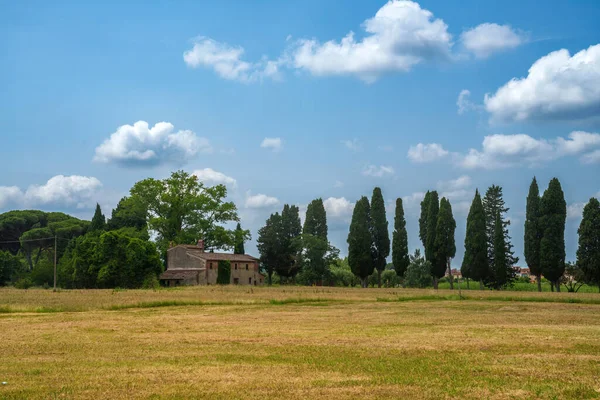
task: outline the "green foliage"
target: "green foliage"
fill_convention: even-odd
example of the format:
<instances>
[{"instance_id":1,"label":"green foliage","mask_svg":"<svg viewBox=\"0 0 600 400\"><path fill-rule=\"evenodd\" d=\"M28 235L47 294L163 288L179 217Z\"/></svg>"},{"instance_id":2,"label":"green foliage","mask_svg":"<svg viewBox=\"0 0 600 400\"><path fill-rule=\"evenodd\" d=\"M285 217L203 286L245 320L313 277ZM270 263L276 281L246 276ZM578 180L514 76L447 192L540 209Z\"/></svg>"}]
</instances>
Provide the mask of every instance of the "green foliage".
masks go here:
<instances>
[{"instance_id":1,"label":"green foliage","mask_svg":"<svg viewBox=\"0 0 600 400\"><path fill-rule=\"evenodd\" d=\"M487 245L485 215L481 198L477 189L467 218L467 223L465 239L465 251L461 271L463 277L479 281L485 280L489 273L488 254Z\"/></svg>"},{"instance_id":2,"label":"green foliage","mask_svg":"<svg viewBox=\"0 0 600 400\"><path fill-rule=\"evenodd\" d=\"M512 284L515 278L515 273L512 267L507 268L506 253L507 255L506 248L507 245L505 241L504 227L500 215L499 211L496 216L494 238L494 252L493 263L490 267L490 273L485 282L487 286L498 290Z\"/></svg>"},{"instance_id":3,"label":"green foliage","mask_svg":"<svg viewBox=\"0 0 600 400\"><path fill-rule=\"evenodd\" d=\"M540 264L542 273L547 279L556 284L563 275L565 267L565 245L564 236L566 217L566 203L560 183L557 178L552 178L547 189L542 196L540 210L540 225L542 232L542 236L540 246Z\"/></svg>"},{"instance_id":4,"label":"green foliage","mask_svg":"<svg viewBox=\"0 0 600 400\"><path fill-rule=\"evenodd\" d=\"M397 275L397 273L393 270L386 270L382 272L381 277L382 286L388 288L398 287L401 283L401 277Z\"/></svg>"},{"instance_id":5,"label":"green foliage","mask_svg":"<svg viewBox=\"0 0 600 400\"><path fill-rule=\"evenodd\" d=\"M440 206L437 220L435 242L434 241L435 255L434 259L436 263L432 265L431 273L434 278L440 278L444 276L449 262L449 259L454 257L456 252L455 237L456 222L453 216L451 204L444 196L440 202Z\"/></svg>"},{"instance_id":6,"label":"green foliage","mask_svg":"<svg viewBox=\"0 0 600 400\"><path fill-rule=\"evenodd\" d=\"M387 263L386 259L390 252L390 243L388 227L388 222L386 217L385 204L380 187L375 187L373 191L371 202L371 233L373 242L372 249L373 263L375 268L378 272L378 286L381 286L380 277L381 272L385 269Z\"/></svg>"},{"instance_id":7,"label":"green foliage","mask_svg":"<svg viewBox=\"0 0 600 400\"><path fill-rule=\"evenodd\" d=\"M231 280L231 266L230 261L226 260L219 260L218 265L217 284L222 285L226 285L230 284Z\"/></svg>"},{"instance_id":8,"label":"green foliage","mask_svg":"<svg viewBox=\"0 0 600 400\"><path fill-rule=\"evenodd\" d=\"M322 199L318 198L309 203L306 213L305 221L302 232L302 243L303 249L301 257L302 261L302 267L301 280L309 285L318 284L330 279L329 272L329 266L330 260L327 255L331 248L327 236L328 231L325 208Z\"/></svg>"},{"instance_id":9,"label":"green foliage","mask_svg":"<svg viewBox=\"0 0 600 400\"><path fill-rule=\"evenodd\" d=\"M221 224L239 220L234 202L226 202L227 190L224 185L218 185L211 187L207 187L195 176L183 171L172 172L171 177L161 180L150 178L137 182L130 191L133 201L138 202L148 213L148 227L157 233L157 244L162 251L166 251L170 242L179 243L195 243L200 238L204 239L205 247L211 249L223 248L228 249L234 246L235 235L233 231L225 229Z\"/></svg>"},{"instance_id":10,"label":"green foliage","mask_svg":"<svg viewBox=\"0 0 600 400\"><path fill-rule=\"evenodd\" d=\"M107 222L107 230L118 230L124 228L133 228L140 231L147 230L147 219L146 221L147 211L143 203L139 198L133 197L123 197L118 203L116 208L112 210L112 216Z\"/></svg>"},{"instance_id":11,"label":"green foliage","mask_svg":"<svg viewBox=\"0 0 600 400\"><path fill-rule=\"evenodd\" d=\"M595 198L591 198L584 208L581 222L578 229L579 239L577 254L577 264L580 268L583 274L584 281L591 284L600 286L600 202Z\"/></svg>"},{"instance_id":12,"label":"green foliage","mask_svg":"<svg viewBox=\"0 0 600 400\"><path fill-rule=\"evenodd\" d=\"M510 236L507 229L511 222L504 215L510 210L505 205L501 186L493 185L488 189L482 202L485 214L486 224L486 236L488 244L488 264L490 267L495 265L494 258L496 251L494 247L495 227L496 216L499 212L502 223L504 235L505 249L505 254L504 258L506 271L513 271L512 267L518 263L518 257L515 258Z\"/></svg>"},{"instance_id":13,"label":"green foliage","mask_svg":"<svg viewBox=\"0 0 600 400\"><path fill-rule=\"evenodd\" d=\"M9 251L0 251L0 286L4 286L13 280L13 278L21 272L23 268L21 260L16 256L12 255Z\"/></svg>"},{"instance_id":14,"label":"green foliage","mask_svg":"<svg viewBox=\"0 0 600 400\"><path fill-rule=\"evenodd\" d=\"M46 257L39 261L30 273L29 277L34 286L53 285L54 279L54 266L53 261Z\"/></svg>"},{"instance_id":15,"label":"green foliage","mask_svg":"<svg viewBox=\"0 0 600 400\"><path fill-rule=\"evenodd\" d=\"M420 204L419 232L419 237L424 248L426 248L428 219L427 219L429 211L429 206L431 198L431 192L428 190Z\"/></svg>"},{"instance_id":16,"label":"green foliage","mask_svg":"<svg viewBox=\"0 0 600 400\"><path fill-rule=\"evenodd\" d=\"M143 289L147 289L158 290L160 287L160 283L158 279L157 275L152 273L152 274L148 275L143 281L141 286Z\"/></svg>"},{"instance_id":17,"label":"green foliage","mask_svg":"<svg viewBox=\"0 0 600 400\"><path fill-rule=\"evenodd\" d=\"M245 243L245 232L247 231L243 231L239 222L238 222L234 233L235 237L234 250L234 254L245 254L244 241Z\"/></svg>"},{"instance_id":18,"label":"green foliage","mask_svg":"<svg viewBox=\"0 0 600 400\"><path fill-rule=\"evenodd\" d=\"M101 210L100 206L97 202L94 215L91 221L90 227L90 231L101 231L105 230L106 226L106 219L104 215Z\"/></svg>"},{"instance_id":19,"label":"green foliage","mask_svg":"<svg viewBox=\"0 0 600 400\"><path fill-rule=\"evenodd\" d=\"M280 276L288 278L294 278L301 269L301 265L298 261L298 257L302 249L302 240L301 236L302 230L298 207L293 205L291 206L285 204L281 214L281 246L279 250L281 254L281 262L276 265L276 271Z\"/></svg>"},{"instance_id":20,"label":"green foliage","mask_svg":"<svg viewBox=\"0 0 600 400\"><path fill-rule=\"evenodd\" d=\"M19 240L24 233L34 228L38 228L47 226L48 220L48 213L37 210L16 210L0 214L0 242L12 242L10 243L0 243L0 251L10 251L14 256L20 251L20 245Z\"/></svg>"},{"instance_id":21,"label":"green foliage","mask_svg":"<svg viewBox=\"0 0 600 400\"><path fill-rule=\"evenodd\" d=\"M30 277L24 277L22 278L21 278L15 282L14 287L18 289L28 289L34 286L34 285Z\"/></svg>"},{"instance_id":22,"label":"green foliage","mask_svg":"<svg viewBox=\"0 0 600 400\"><path fill-rule=\"evenodd\" d=\"M267 274L269 285L272 285L272 276L280 262L284 262L281 251L283 238L282 237L282 220L279 213L273 213L267 220L265 226L259 229L258 233L257 246L260 256L260 260L263 268Z\"/></svg>"},{"instance_id":23,"label":"green foliage","mask_svg":"<svg viewBox=\"0 0 600 400\"><path fill-rule=\"evenodd\" d=\"M437 191L431 191L428 203L428 207L426 231L425 252L425 258L430 262L432 266L436 265L435 256L435 241L437 224L439 209L439 197Z\"/></svg>"},{"instance_id":24,"label":"green foliage","mask_svg":"<svg viewBox=\"0 0 600 400\"><path fill-rule=\"evenodd\" d=\"M394 230L392 236L392 262L396 272L399 277L403 277L406 270L410 262L408 247L408 241L405 217L404 218L403 202L402 198L397 198L396 202L394 224Z\"/></svg>"},{"instance_id":25,"label":"green foliage","mask_svg":"<svg viewBox=\"0 0 600 400\"><path fill-rule=\"evenodd\" d=\"M421 256L420 250L416 249L414 255L410 255L410 263L404 275L404 283L405 287L418 288L430 287L432 281L431 268L431 263Z\"/></svg>"},{"instance_id":26,"label":"green foliage","mask_svg":"<svg viewBox=\"0 0 600 400\"><path fill-rule=\"evenodd\" d=\"M358 278L352 272L348 263L348 258L343 258L345 259L338 260L330 266L330 276L331 282L334 286L351 287L357 286L360 282Z\"/></svg>"},{"instance_id":27,"label":"green foliage","mask_svg":"<svg viewBox=\"0 0 600 400\"><path fill-rule=\"evenodd\" d=\"M320 197L310 202L306 211L305 222L303 228L302 233L318 237L327 241L328 235L328 229L325 209L323 201Z\"/></svg>"},{"instance_id":28,"label":"green foliage","mask_svg":"<svg viewBox=\"0 0 600 400\"><path fill-rule=\"evenodd\" d=\"M366 278L374 272L374 266L372 252L373 242L371 232L371 226L370 207L368 199L363 196L355 205L348 235L347 242L349 246L348 251L348 261L352 272L361 279L362 286L366 287L367 282Z\"/></svg>"},{"instance_id":29,"label":"green foliage","mask_svg":"<svg viewBox=\"0 0 600 400\"><path fill-rule=\"evenodd\" d=\"M577 264L568 262L565 265L565 271L563 275L559 281L564 285L568 292L578 292L581 287L585 284L586 279L584 270Z\"/></svg>"},{"instance_id":30,"label":"green foliage","mask_svg":"<svg viewBox=\"0 0 600 400\"><path fill-rule=\"evenodd\" d=\"M540 229L540 202L541 202L538 185L535 177L534 177L530 186L527 198L524 234L524 253L526 262L533 276L541 277L540 260L540 245L542 233Z\"/></svg>"}]
</instances>

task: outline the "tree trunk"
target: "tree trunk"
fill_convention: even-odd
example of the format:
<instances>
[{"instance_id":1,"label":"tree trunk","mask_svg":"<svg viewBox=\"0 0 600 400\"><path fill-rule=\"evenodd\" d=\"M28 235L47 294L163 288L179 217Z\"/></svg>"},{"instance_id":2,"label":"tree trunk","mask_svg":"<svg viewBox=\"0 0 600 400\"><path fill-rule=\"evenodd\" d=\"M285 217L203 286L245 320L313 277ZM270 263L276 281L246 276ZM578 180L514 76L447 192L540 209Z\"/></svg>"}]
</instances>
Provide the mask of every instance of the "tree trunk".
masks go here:
<instances>
[{"instance_id":1,"label":"tree trunk","mask_svg":"<svg viewBox=\"0 0 600 400\"><path fill-rule=\"evenodd\" d=\"M541 283L541 275L537 275L536 278L538 288L538 292L542 292Z\"/></svg>"},{"instance_id":2,"label":"tree trunk","mask_svg":"<svg viewBox=\"0 0 600 400\"><path fill-rule=\"evenodd\" d=\"M560 280L557 280L556 283L556 291L559 292L560 292Z\"/></svg>"},{"instance_id":3,"label":"tree trunk","mask_svg":"<svg viewBox=\"0 0 600 400\"><path fill-rule=\"evenodd\" d=\"M269 272L268 275L268 285L271 286L272 284L272 272Z\"/></svg>"},{"instance_id":4,"label":"tree trunk","mask_svg":"<svg viewBox=\"0 0 600 400\"><path fill-rule=\"evenodd\" d=\"M364 277L366 278L361 278L361 287L363 288L367 288L368 282L368 277Z\"/></svg>"},{"instance_id":5,"label":"tree trunk","mask_svg":"<svg viewBox=\"0 0 600 400\"><path fill-rule=\"evenodd\" d=\"M433 285L435 290L438 290L438 279L435 275L433 278Z\"/></svg>"},{"instance_id":6,"label":"tree trunk","mask_svg":"<svg viewBox=\"0 0 600 400\"><path fill-rule=\"evenodd\" d=\"M554 282L551 282L550 284L551 292L554 292L555 287Z\"/></svg>"},{"instance_id":7,"label":"tree trunk","mask_svg":"<svg viewBox=\"0 0 600 400\"><path fill-rule=\"evenodd\" d=\"M383 287L381 285L381 270L377 269L378 279L378 288L379 288Z\"/></svg>"},{"instance_id":8,"label":"tree trunk","mask_svg":"<svg viewBox=\"0 0 600 400\"><path fill-rule=\"evenodd\" d=\"M467 276L466 280L467 284L467 290L470 290L470 280Z\"/></svg>"},{"instance_id":9,"label":"tree trunk","mask_svg":"<svg viewBox=\"0 0 600 400\"><path fill-rule=\"evenodd\" d=\"M484 290L483 282L481 281L479 281L480 290Z\"/></svg>"},{"instance_id":10,"label":"tree trunk","mask_svg":"<svg viewBox=\"0 0 600 400\"><path fill-rule=\"evenodd\" d=\"M449 272L449 276L450 286L451 290L454 290L453 279L452 271L451 268L450 259L448 259L447 263L447 267Z\"/></svg>"}]
</instances>

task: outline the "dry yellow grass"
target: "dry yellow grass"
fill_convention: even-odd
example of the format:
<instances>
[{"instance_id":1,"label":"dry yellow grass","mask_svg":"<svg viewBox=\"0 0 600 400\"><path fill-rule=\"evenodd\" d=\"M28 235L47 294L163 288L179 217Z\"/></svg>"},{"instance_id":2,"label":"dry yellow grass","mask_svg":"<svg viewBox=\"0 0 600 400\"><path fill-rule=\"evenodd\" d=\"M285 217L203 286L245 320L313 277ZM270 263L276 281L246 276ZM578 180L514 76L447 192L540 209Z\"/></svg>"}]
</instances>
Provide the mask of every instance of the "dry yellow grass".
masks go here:
<instances>
[{"instance_id":1,"label":"dry yellow grass","mask_svg":"<svg viewBox=\"0 0 600 400\"><path fill-rule=\"evenodd\" d=\"M600 304L561 304L570 294L524 294L483 292L465 302L453 300L453 292L444 292L379 289L197 287L178 290L140 291L86 291L0 290L0 380L8 383L0 388L0 398L220 398L224 399L387 398L492 398L503 399L558 398L600 398ZM551 299L555 302L490 301L511 295L520 300ZM579 296L592 303L600 299L600 295ZM415 301L383 301L400 299Z\"/></svg>"}]
</instances>

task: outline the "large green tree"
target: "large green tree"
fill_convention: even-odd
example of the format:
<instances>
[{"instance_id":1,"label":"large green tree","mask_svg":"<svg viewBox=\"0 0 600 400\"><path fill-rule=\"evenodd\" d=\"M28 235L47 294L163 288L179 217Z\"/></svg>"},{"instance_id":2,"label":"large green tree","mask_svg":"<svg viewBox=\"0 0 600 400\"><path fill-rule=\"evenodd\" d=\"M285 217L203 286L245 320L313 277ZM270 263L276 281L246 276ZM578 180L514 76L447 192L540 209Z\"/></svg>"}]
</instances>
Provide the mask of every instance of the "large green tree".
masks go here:
<instances>
[{"instance_id":1,"label":"large green tree","mask_svg":"<svg viewBox=\"0 0 600 400\"><path fill-rule=\"evenodd\" d=\"M394 224L394 230L392 236L392 261L395 271L399 277L403 277L406 270L410 262L408 246L408 240L402 198L397 198L396 202Z\"/></svg>"},{"instance_id":2,"label":"large green tree","mask_svg":"<svg viewBox=\"0 0 600 400\"><path fill-rule=\"evenodd\" d=\"M349 230L349 234L347 240L348 246L348 262L352 271L361 281L361 287L367 288L367 280L374 270L372 251L373 242L371 232L371 221L369 200L363 196L355 205Z\"/></svg>"},{"instance_id":3,"label":"large green tree","mask_svg":"<svg viewBox=\"0 0 600 400\"><path fill-rule=\"evenodd\" d=\"M381 287L381 274L385 269L387 262L387 258L390 252L390 243L388 227L388 222L386 217L385 204L380 187L375 187L373 191L371 202L371 226L373 242L372 250L374 266L377 271L377 277L378 287Z\"/></svg>"},{"instance_id":4,"label":"large green tree","mask_svg":"<svg viewBox=\"0 0 600 400\"><path fill-rule=\"evenodd\" d=\"M404 279L404 287L421 288L425 288L431 285L432 278L431 271L432 266L421 254L419 249L416 249L413 255L410 256L410 263L405 272Z\"/></svg>"},{"instance_id":5,"label":"large green tree","mask_svg":"<svg viewBox=\"0 0 600 400\"><path fill-rule=\"evenodd\" d=\"M101 231L105 230L106 226L106 219L103 213L102 213L100 205L97 202L95 212L91 221L90 227L89 230L92 231Z\"/></svg>"},{"instance_id":6,"label":"large green tree","mask_svg":"<svg viewBox=\"0 0 600 400\"><path fill-rule=\"evenodd\" d=\"M577 264L581 271L586 282L590 284L598 285L600 291L600 202L595 198L591 198L584 208L581 222L578 229L579 239L577 254Z\"/></svg>"},{"instance_id":7,"label":"large green tree","mask_svg":"<svg viewBox=\"0 0 600 400\"><path fill-rule=\"evenodd\" d=\"M115 209L113 209L111 217L107 222L107 230L116 230L124 228L133 228L140 231L144 231L147 230L147 210L142 202L139 198L131 197L123 197L118 203Z\"/></svg>"},{"instance_id":8,"label":"large green tree","mask_svg":"<svg viewBox=\"0 0 600 400\"><path fill-rule=\"evenodd\" d=\"M235 231L235 235L234 254L245 254L245 249L244 244L246 235L244 229L243 231L240 224L238 221Z\"/></svg>"},{"instance_id":9,"label":"large green tree","mask_svg":"<svg viewBox=\"0 0 600 400\"><path fill-rule=\"evenodd\" d=\"M565 269L565 242L564 238L566 217L567 212L566 203L561 185L557 178L553 178L550 182L548 187L541 198L540 213L540 225L542 233L540 248L540 265L543 276L553 284L557 291L560 291L560 281Z\"/></svg>"},{"instance_id":10,"label":"large green tree","mask_svg":"<svg viewBox=\"0 0 600 400\"><path fill-rule=\"evenodd\" d=\"M267 220L265 226L261 227L258 232L257 247L260 255L260 259L263 269L266 271L269 285L272 285L272 276L279 264L285 262L282 252L281 252L283 239L282 236L282 219L280 213L273 213Z\"/></svg>"},{"instance_id":11,"label":"large green tree","mask_svg":"<svg viewBox=\"0 0 600 400\"><path fill-rule=\"evenodd\" d=\"M501 289L510 284L514 279L514 273L506 268L506 246L504 228L499 212L498 211L495 222L494 242L494 252L493 263L490 267L491 273L488 278L487 281L488 286L497 290Z\"/></svg>"},{"instance_id":12,"label":"large green tree","mask_svg":"<svg viewBox=\"0 0 600 400\"><path fill-rule=\"evenodd\" d=\"M540 256L540 244L541 240L540 219L540 198L538 184L534 176L530 186L526 204L526 211L524 231L524 251L525 259L532 275L536 276L538 291L541 292L541 279Z\"/></svg>"},{"instance_id":13,"label":"large green tree","mask_svg":"<svg viewBox=\"0 0 600 400\"><path fill-rule=\"evenodd\" d=\"M279 276L294 279L300 270L302 264L297 260L302 248L302 243L301 238L302 228L299 213L299 209L297 206L285 204L281 214L281 246L280 250L282 261L277 265L276 270Z\"/></svg>"},{"instance_id":14,"label":"large green tree","mask_svg":"<svg viewBox=\"0 0 600 400\"><path fill-rule=\"evenodd\" d=\"M503 270L500 275L513 276L510 280L514 279L515 273L514 267L518 262L518 257L515 257L508 229L511 221L505 216L509 209L505 204L503 197L502 187L493 184L486 192L485 196L482 200L486 221L486 235L488 243L488 261L490 275L485 280L486 284L491 287L496 287L494 274L499 272L500 265L495 262L494 258L497 253L495 246L495 242L496 220L497 214L500 214L504 235L504 250L505 254L503 258L504 262Z\"/></svg>"},{"instance_id":15,"label":"large green tree","mask_svg":"<svg viewBox=\"0 0 600 400\"><path fill-rule=\"evenodd\" d=\"M465 251L461 271L462 275L466 278L475 280L480 282L480 289L483 289L483 283L489 274L488 253L486 231L486 221L482 201L477 189L467 218L465 241Z\"/></svg>"},{"instance_id":16,"label":"large green tree","mask_svg":"<svg viewBox=\"0 0 600 400\"><path fill-rule=\"evenodd\" d=\"M424 249L426 248L427 232L427 225L428 227L427 219L429 210L429 206L431 198L431 192L428 190L420 204L419 232L419 237Z\"/></svg>"},{"instance_id":17,"label":"large green tree","mask_svg":"<svg viewBox=\"0 0 600 400\"><path fill-rule=\"evenodd\" d=\"M195 244L198 239L203 239L207 249L230 249L234 246L235 236L233 230L226 229L223 225L230 222L239 220L235 203L225 201L227 190L224 184L206 187L196 176L183 171L177 171L172 173L170 177L160 180L150 178L137 182L132 188L130 192L135 201L139 201L148 214L148 227L156 233L157 243L162 251L166 251L171 241L177 244Z\"/></svg>"},{"instance_id":18,"label":"large green tree","mask_svg":"<svg viewBox=\"0 0 600 400\"><path fill-rule=\"evenodd\" d=\"M453 289L452 275L450 269L450 260L456 255L455 235L456 223L454 219L450 202L444 197L441 198L436 228L436 234L434 242L435 254L435 263L432 267L431 271L433 278L434 289L438 289L438 279L444 276L447 270L450 272L450 276L451 288Z\"/></svg>"},{"instance_id":19,"label":"large green tree","mask_svg":"<svg viewBox=\"0 0 600 400\"><path fill-rule=\"evenodd\" d=\"M435 240L439 209L439 197L437 191L430 191L430 197L428 203L427 223L426 230L425 252L425 256L426 260L430 262L432 266L436 266L435 253Z\"/></svg>"},{"instance_id":20,"label":"large green tree","mask_svg":"<svg viewBox=\"0 0 600 400\"><path fill-rule=\"evenodd\" d=\"M329 266L332 261L331 258L333 254L337 254L337 250L332 247L328 241L328 231L326 213L322 199L319 198L312 201L308 205L302 233L303 248L302 255L302 278L305 283L312 285L317 285L330 278Z\"/></svg>"}]
</instances>

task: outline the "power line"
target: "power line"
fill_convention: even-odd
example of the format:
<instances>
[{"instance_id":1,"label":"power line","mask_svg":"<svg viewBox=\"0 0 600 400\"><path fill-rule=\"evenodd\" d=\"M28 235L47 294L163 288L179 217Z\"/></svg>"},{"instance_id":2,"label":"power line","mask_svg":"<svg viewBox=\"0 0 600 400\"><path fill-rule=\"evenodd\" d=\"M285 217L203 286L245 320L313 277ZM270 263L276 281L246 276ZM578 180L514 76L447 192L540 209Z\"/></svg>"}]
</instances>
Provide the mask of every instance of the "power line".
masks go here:
<instances>
[{"instance_id":1,"label":"power line","mask_svg":"<svg viewBox=\"0 0 600 400\"><path fill-rule=\"evenodd\" d=\"M54 236L52 237L43 238L31 239L24 240L4 241L0 241L0 244L19 243L26 242L38 241L54 239L56 238ZM73 239L74 238L63 238L57 237L56 239L65 240L69 241Z\"/></svg>"}]
</instances>

